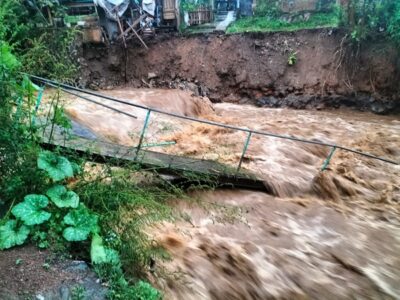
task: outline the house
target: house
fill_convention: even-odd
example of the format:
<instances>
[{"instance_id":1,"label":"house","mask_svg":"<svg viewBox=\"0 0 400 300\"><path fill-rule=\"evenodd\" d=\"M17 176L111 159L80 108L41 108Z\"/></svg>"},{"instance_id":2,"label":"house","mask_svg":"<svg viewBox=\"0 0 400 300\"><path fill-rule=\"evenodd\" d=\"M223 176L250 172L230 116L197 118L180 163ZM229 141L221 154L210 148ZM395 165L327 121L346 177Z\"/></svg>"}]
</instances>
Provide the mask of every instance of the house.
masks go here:
<instances>
[{"instance_id":1,"label":"house","mask_svg":"<svg viewBox=\"0 0 400 300\"><path fill-rule=\"evenodd\" d=\"M135 38L141 39L139 35L153 34L156 29L176 30L183 27L199 28L210 31L219 30L225 30L237 17L252 16L258 5L268 8L272 7L280 11L284 20L296 20L292 16L303 14L309 15L315 12L326 11L332 8L335 3L341 4L348 0L61 0L62 4L68 7L68 15L63 22L68 26L77 25L84 27L84 40L90 42L109 42L120 40L126 43L126 39Z\"/></svg>"}]
</instances>

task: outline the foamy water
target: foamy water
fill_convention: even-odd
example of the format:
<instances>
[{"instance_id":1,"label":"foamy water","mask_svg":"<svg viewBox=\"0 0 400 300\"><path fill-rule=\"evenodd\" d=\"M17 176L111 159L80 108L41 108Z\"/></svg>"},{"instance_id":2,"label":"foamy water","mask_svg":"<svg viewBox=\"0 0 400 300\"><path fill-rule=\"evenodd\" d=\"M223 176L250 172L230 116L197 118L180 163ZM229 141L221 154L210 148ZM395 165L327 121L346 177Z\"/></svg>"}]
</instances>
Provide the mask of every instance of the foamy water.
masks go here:
<instances>
[{"instance_id":1,"label":"foamy water","mask_svg":"<svg viewBox=\"0 0 400 300\"><path fill-rule=\"evenodd\" d=\"M148 231L172 254L173 261L161 265L168 273L180 276L152 276L151 280L166 292L166 299L354 299L393 299L400 298L400 232L399 228L400 196L400 167L373 160L349 152L336 151L327 171L321 172L321 167L329 152L329 148L253 134L242 167L262 178L272 191L273 195L247 191L218 191L198 193L192 195L209 203L217 203L219 208L201 209L199 205L177 202L175 209L190 216L190 220L164 224ZM150 90L122 89L103 93L141 104L176 113L259 130L337 144L400 161L400 122L398 118L346 111L299 111L283 109L271 109L223 103L213 105L205 98L194 97L187 92L175 90ZM246 135L242 132L177 119L153 113L144 143L175 142L172 146L156 147L151 150L174 154L217 160L235 167L242 153ZM87 127L102 139L130 146L136 146L147 111L102 100L106 104L138 116L133 119L72 97L66 97L66 110L73 120Z\"/></svg>"}]
</instances>

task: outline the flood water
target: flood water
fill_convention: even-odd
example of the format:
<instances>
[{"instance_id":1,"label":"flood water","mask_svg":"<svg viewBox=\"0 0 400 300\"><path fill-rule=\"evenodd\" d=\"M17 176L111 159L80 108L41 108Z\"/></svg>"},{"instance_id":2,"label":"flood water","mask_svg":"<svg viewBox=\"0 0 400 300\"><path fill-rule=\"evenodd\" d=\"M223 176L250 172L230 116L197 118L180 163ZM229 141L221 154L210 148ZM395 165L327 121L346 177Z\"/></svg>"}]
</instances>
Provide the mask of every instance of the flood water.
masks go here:
<instances>
[{"instance_id":1,"label":"flood water","mask_svg":"<svg viewBox=\"0 0 400 300\"><path fill-rule=\"evenodd\" d=\"M241 190L221 190L195 193L191 196L210 204L208 209L200 208L198 204L176 201L175 209L189 217L175 223L163 223L148 232L171 253L173 261L161 263L159 267L166 271L166 276L149 275L152 282L164 290L166 299L400 299L400 166L375 160L340 150L335 152L327 170L321 173L321 167L329 152L330 148L254 134L251 138L242 166L246 171L256 174L270 187L271 194ZM350 111L307 111L262 108L224 103L212 104L206 98L194 97L189 92L177 90L121 89L101 92L132 102L187 116L195 117L271 133L287 135L344 146L400 162L400 118ZM172 145L151 147L154 151L214 160L236 167L242 154L247 133L239 131L186 121L152 112L145 137L145 144L173 143ZM101 139L130 146L137 145L146 114L146 110L104 100L96 100L134 115L135 119L71 96L65 96L65 109L70 117Z\"/></svg>"}]
</instances>

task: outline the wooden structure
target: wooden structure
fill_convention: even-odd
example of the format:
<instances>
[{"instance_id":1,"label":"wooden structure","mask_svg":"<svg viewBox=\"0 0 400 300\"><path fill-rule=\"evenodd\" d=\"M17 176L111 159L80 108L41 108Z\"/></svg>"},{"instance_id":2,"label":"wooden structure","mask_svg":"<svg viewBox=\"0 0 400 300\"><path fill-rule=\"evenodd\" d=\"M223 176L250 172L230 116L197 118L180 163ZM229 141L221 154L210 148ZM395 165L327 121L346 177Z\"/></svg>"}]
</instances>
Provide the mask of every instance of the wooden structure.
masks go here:
<instances>
[{"instance_id":1,"label":"wooden structure","mask_svg":"<svg viewBox=\"0 0 400 300\"><path fill-rule=\"evenodd\" d=\"M206 23L210 23L214 20L213 13L211 7L205 6L200 6L197 10L191 11L189 13L189 24L192 25L198 25Z\"/></svg>"},{"instance_id":2,"label":"wooden structure","mask_svg":"<svg viewBox=\"0 0 400 300\"><path fill-rule=\"evenodd\" d=\"M92 140L77 136L67 138L58 127L52 133L52 138L50 139L49 130L46 130L41 144L43 148L51 150L56 148L68 152L72 151L92 161L103 163L107 162L112 164L119 165L130 162L138 164L145 168L149 168L161 174L172 175L175 183L185 182L185 184L190 183L190 177L197 183L206 183L211 181L220 187L236 187L271 192L267 185L261 180L254 175L243 171L237 172L236 168L225 165L215 161L178 156L130 147L97 140Z\"/></svg>"}]
</instances>

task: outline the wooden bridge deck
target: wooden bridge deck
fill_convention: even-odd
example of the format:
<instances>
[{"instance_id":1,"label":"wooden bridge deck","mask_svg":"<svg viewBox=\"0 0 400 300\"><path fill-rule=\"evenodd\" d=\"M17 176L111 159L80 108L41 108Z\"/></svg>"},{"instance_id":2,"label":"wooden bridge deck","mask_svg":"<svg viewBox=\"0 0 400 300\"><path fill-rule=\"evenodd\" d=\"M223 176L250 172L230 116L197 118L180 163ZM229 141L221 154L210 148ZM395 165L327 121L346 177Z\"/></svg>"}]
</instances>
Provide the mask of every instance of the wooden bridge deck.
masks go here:
<instances>
[{"instance_id":1,"label":"wooden bridge deck","mask_svg":"<svg viewBox=\"0 0 400 300\"><path fill-rule=\"evenodd\" d=\"M215 161L185 157L156 152L142 149L137 153L137 148L96 140L92 140L77 136L67 139L60 132L55 131L50 142L42 142L42 146L47 149L59 148L62 150L72 150L78 154L88 156L90 160L98 162L106 162L120 165L124 162L135 162L146 168L150 168L155 169L158 173L172 175L175 177L177 182L184 177L187 179L194 175L196 182L211 180L219 186L226 187L235 187L265 191L269 190L262 180L258 179L255 175L243 172L236 173L236 168L225 165ZM48 137L44 139L48 141Z\"/></svg>"}]
</instances>

